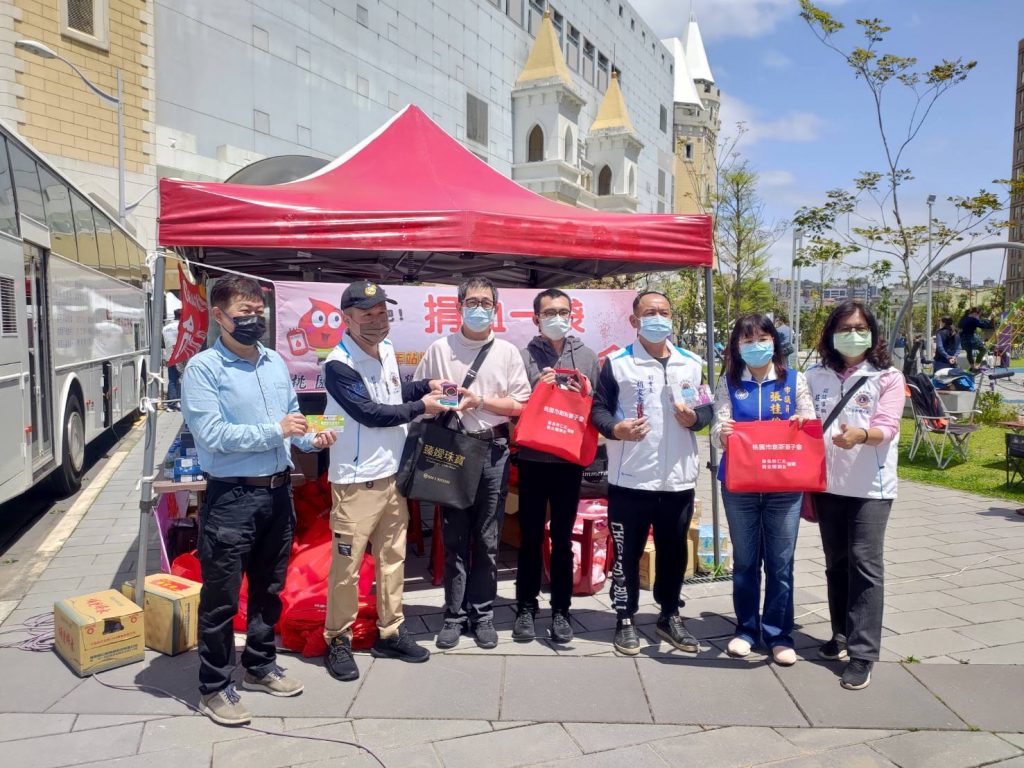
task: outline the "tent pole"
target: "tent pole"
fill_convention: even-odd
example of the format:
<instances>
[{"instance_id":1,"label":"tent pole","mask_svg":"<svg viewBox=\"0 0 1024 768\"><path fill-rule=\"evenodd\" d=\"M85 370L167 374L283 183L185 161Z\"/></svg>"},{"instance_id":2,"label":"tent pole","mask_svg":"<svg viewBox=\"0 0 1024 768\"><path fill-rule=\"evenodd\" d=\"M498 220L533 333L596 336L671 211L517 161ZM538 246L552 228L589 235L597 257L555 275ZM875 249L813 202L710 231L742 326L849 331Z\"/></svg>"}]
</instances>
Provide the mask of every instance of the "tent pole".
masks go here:
<instances>
[{"instance_id":1,"label":"tent pole","mask_svg":"<svg viewBox=\"0 0 1024 768\"><path fill-rule=\"evenodd\" d=\"M158 251L154 258L150 326L150 348L146 394L150 407L147 411L140 502L140 515L135 590L135 602L142 606L144 601L148 546L149 524L154 508L152 489L157 437L157 403L160 397L160 374L162 366L162 334L164 307L164 291L166 259L163 253Z\"/></svg>"},{"instance_id":2,"label":"tent pole","mask_svg":"<svg viewBox=\"0 0 1024 768\"><path fill-rule=\"evenodd\" d=\"M708 365L707 377L710 390L714 392L716 387L715 374L715 348L713 293L713 267L705 267L705 317L707 340L706 344L707 350ZM711 488L711 502L714 545L714 563L717 571L721 561L719 534L720 527L718 497L718 485L717 476L718 466L716 449L709 439L709 464Z\"/></svg>"}]
</instances>

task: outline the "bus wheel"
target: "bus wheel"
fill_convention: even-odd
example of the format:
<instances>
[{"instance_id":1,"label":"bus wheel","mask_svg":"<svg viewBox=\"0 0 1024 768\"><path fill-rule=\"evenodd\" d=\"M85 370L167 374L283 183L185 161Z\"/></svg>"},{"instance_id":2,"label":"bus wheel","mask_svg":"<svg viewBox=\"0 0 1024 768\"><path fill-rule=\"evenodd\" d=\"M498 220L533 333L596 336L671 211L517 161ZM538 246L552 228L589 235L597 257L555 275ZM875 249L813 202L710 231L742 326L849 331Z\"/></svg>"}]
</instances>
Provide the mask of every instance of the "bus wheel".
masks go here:
<instances>
[{"instance_id":1,"label":"bus wheel","mask_svg":"<svg viewBox=\"0 0 1024 768\"><path fill-rule=\"evenodd\" d=\"M51 477L51 482L55 491L64 497L76 492L80 487L84 466L86 437L83 410L78 394L70 394L64 416L61 462Z\"/></svg>"}]
</instances>

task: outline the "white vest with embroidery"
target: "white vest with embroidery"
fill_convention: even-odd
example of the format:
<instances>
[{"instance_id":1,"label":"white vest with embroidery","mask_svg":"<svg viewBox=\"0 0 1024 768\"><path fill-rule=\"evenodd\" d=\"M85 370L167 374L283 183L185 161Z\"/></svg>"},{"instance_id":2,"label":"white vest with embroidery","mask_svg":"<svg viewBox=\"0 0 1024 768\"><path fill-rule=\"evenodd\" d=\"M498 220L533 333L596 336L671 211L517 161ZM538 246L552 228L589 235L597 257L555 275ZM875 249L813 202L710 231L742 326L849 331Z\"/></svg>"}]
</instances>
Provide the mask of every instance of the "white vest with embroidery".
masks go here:
<instances>
[{"instance_id":1,"label":"white vest with embroidery","mask_svg":"<svg viewBox=\"0 0 1024 768\"><path fill-rule=\"evenodd\" d=\"M817 365L805 372L806 380L812 396L817 417L824 421L850 386L861 376L867 378L836 418L825 436L827 467L827 492L838 495L874 499L895 499L897 491L898 434L891 441L874 446L858 445L846 451L832 444L832 436L841 434L841 424L860 429L869 429L871 418L877 410L881 389L880 383L882 372L866 362L843 382L832 369Z\"/></svg>"},{"instance_id":2,"label":"white vest with embroidery","mask_svg":"<svg viewBox=\"0 0 1024 768\"><path fill-rule=\"evenodd\" d=\"M330 452L329 481L338 484L348 484L381 479L396 474L408 431L408 424L391 427L373 428L363 426L342 408L328 393L324 415L345 415L345 424ZM398 405L402 403L401 379L393 347L389 339L379 343L380 361L366 354L346 332L341 342L333 349L324 362L338 361L354 369L360 376L370 399L377 403Z\"/></svg>"}]
</instances>

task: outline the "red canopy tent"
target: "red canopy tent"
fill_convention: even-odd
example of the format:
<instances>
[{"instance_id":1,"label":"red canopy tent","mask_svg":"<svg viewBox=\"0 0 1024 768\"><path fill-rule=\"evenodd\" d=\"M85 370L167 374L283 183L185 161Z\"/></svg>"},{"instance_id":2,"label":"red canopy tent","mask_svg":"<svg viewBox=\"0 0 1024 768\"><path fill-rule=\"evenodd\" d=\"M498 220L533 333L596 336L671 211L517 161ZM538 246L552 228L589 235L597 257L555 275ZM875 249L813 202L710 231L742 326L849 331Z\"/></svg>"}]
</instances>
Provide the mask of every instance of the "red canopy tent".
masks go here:
<instances>
[{"instance_id":1,"label":"red canopy tent","mask_svg":"<svg viewBox=\"0 0 1024 768\"><path fill-rule=\"evenodd\" d=\"M370 137L321 170L295 181L267 186L160 179L160 245L202 247L200 261L222 267L247 270L269 278L294 278L299 271L315 271L330 280L364 277L382 281L452 282L473 273L485 273L500 284L543 287L610 275L712 265L711 217L698 215L604 213L565 205L531 192L487 165L414 106L408 106Z\"/></svg>"}]
</instances>

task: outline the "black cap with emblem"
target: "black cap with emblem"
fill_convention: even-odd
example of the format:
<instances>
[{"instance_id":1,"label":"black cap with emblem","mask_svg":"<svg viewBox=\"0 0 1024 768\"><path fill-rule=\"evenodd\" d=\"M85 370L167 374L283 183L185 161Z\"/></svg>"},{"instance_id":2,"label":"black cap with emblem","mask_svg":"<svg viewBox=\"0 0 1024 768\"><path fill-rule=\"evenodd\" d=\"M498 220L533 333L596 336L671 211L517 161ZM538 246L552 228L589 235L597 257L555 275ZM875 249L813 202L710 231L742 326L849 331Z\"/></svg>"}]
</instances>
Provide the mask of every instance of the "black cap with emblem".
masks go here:
<instances>
[{"instance_id":1,"label":"black cap with emblem","mask_svg":"<svg viewBox=\"0 0 1024 768\"><path fill-rule=\"evenodd\" d=\"M343 310L353 307L366 310L384 302L392 304L398 304L395 300L388 298L383 288L373 282L365 281L357 281L350 284L343 293L338 307Z\"/></svg>"}]
</instances>

